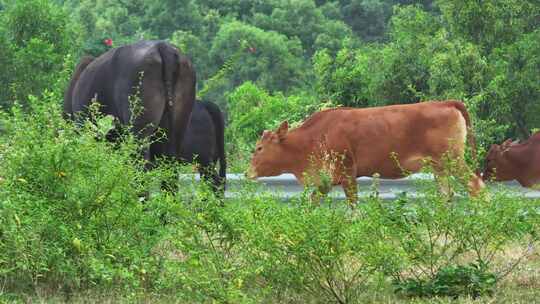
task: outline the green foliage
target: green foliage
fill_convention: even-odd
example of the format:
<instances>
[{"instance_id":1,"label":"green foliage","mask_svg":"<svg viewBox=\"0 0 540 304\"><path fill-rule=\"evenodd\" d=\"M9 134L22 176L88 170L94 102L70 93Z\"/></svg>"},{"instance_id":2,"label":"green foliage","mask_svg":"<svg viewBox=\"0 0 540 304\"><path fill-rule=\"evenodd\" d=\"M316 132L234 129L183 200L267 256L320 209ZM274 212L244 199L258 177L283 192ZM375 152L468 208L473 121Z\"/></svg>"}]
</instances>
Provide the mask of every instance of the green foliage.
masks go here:
<instances>
[{"instance_id":1,"label":"green foliage","mask_svg":"<svg viewBox=\"0 0 540 304\"><path fill-rule=\"evenodd\" d=\"M90 1L86 0L80 1L74 1L68 0L63 3L72 13L72 15L82 26L82 34L85 40L91 40L104 37L110 37L116 40L123 40L122 37L138 36L143 33L142 18L146 11L145 5L146 1L142 0L124 1L116 1L102 0Z\"/></svg>"},{"instance_id":2,"label":"green foliage","mask_svg":"<svg viewBox=\"0 0 540 304\"><path fill-rule=\"evenodd\" d=\"M341 104L349 106L368 106L415 102L424 97L422 93L428 89L429 64L433 51L433 35L440 26L432 16L416 7L408 6L396 10L396 15L392 18L391 43L380 46L376 45L368 46L355 50L345 48L338 52L334 60L324 50L314 56L314 67L317 77L317 86L319 94L327 98L334 99Z\"/></svg>"},{"instance_id":3,"label":"green foliage","mask_svg":"<svg viewBox=\"0 0 540 304\"><path fill-rule=\"evenodd\" d=\"M209 56L214 66L220 67L240 49L244 52L230 78L228 89L237 86L246 81L252 81L268 90L287 91L294 87L302 85L307 78L305 65L301 58L303 51L299 39L290 39L285 36L275 32L267 32L255 27L236 21L222 25L213 42L212 47L209 52ZM243 46L245 41L247 45Z\"/></svg>"},{"instance_id":4,"label":"green foliage","mask_svg":"<svg viewBox=\"0 0 540 304\"><path fill-rule=\"evenodd\" d=\"M69 45L66 35L68 23L66 21L67 17L66 13L56 6L48 1L38 0L19 2L9 7L5 13L5 20L8 31L8 35L13 44L18 48L23 48L33 39L35 39L55 45L59 49L67 48Z\"/></svg>"},{"instance_id":5,"label":"green foliage","mask_svg":"<svg viewBox=\"0 0 540 304\"><path fill-rule=\"evenodd\" d=\"M440 269L432 280L428 281L424 280L408 279L404 282L396 283L396 291L411 297L451 297L455 298L466 295L476 298L483 295L489 295L493 293L497 279L495 274L487 272L482 265L473 264L467 265L452 266Z\"/></svg>"},{"instance_id":6,"label":"green foliage","mask_svg":"<svg viewBox=\"0 0 540 304\"><path fill-rule=\"evenodd\" d=\"M449 25L451 32L455 35L466 39L482 47L482 49L488 53L494 48L499 47L517 40L521 35L537 28L539 24L538 15L540 12L540 7L536 1L530 0L491 0L479 2L463 0L455 1L437 1L445 20Z\"/></svg>"},{"instance_id":7,"label":"green foliage","mask_svg":"<svg viewBox=\"0 0 540 304\"><path fill-rule=\"evenodd\" d=\"M88 123L83 129L77 130L62 119L55 95L47 95L44 100L30 99L30 114L24 114L19 107L13 107L11 117L3 116L7 136L2 137L2 152L0 164L2 174L0 210L0 256L1 280L13 288L34 288L44 284L65 291L83 289L97 285L103 287L142 287L158 264L158 260L151 258L151 252L162 232L159 226L158 213L143 213L140 198L149 188L154 179L151 174L144 172L142 162L133 157L139 151L131 137L117 148L103 140L112 126L112 120L108 117L99 118L96 125ZM156 199L147 204L160 204Z\"/></svg>"},{"instance_id":8,"label":"green foliage","mask_svg":"<svg viewBox=\"0 0 540 304\"><path fill-rule=\"evenodd\" d=\"M511 126L510 135L525 139L530 136L532 128L537 127L540 123L538 116L533 114L540 111L540 81L539 77L540 63L540 29L522 36L517 42L500 49L496 49L492 55L492 59L497 76L493 78L488 87L489 97L482 105L483 115L494 117L498 123Z\"/></svg>"},{"instance_id":9,"label":"green foliage","mask_svg":"<svg viewBox=\"0 0 540 304\"><path fill-rule=\"evenodd\" d=\"M316 53L313 59L314 63L314 69L317 80L316 84L318 93L322 98L334 100L338 103L345 106L369 106L376 102L376 93L378 84L377 78L380 71L375 58L371 56L379 52L377 49L368 47L357 51L346 48L339 51L333 59L326 50Z\"/></svg>"},{"instance_id":10,"label":"green foliage","mask_svg":"<svg viewBox=\"0 0 540 304\"><path fill-rule=\"evenodd\" d=\"M232 303L256 303L256 295L251 295L246 291L245 284L249 282L254 272L254 268L243 259L243 245L238 239L238 228L232 219L236 213L241 211L235 207L223 208L206 185L184 188L185 193L182 197L183 203L171 204L164 217L168 224L170 233L161 241L161 245L154 252L163 259L163 269L156 283L156 291L173 295L182 301Z\"/></svg>"},{"instance_id":11,"label":"green foliage","mask_svg":"<svg viewBox=\"0 0 540 304\"><path fill-rule=\"evenodd\" d=\"M317 7L312 0L299 0L295 1L280 1L277 5L273 7L271 14L255 13L252 21L254 25L265 30L275 31L285 35L290 38L296 37L301 41L303 48L307 51L308 55L313 54L315 50L324 47L329 48L333 51L337 51L341 45L341 41L348 37L351 37L352 33L348 26L341 21L335 20L329 20L323 13L322 9Z\"/></svg>"},{"instance_id":12,"label":"green foliage","mask_svg":"<svg viewBox=\"0 0 540 304\"><path fill-rule=\"evenodd\" d=\"M286 97L282 94L271 95L266 91L256 86L250 82L246 82L229 95L228 102L228 110L230 121L227 131L230 141L241 145L246 144L253 145L263 131L276 128L282 121L287 120L294 125L301 122L310 114L329 104L317 103L310 95L293 95Z\"/></svg>"},{"instance_id":13,"label":"green foliage","mask_svg":"<svg viewBox=\"0 0 540 304\"><path fill-rule=\"evenodd\" d=\"M371 242L382 247L378 253L383 255L373 257L383 273L393 278L396 291L412 296L450 296L454 297L465 295L477 296L491 293L497 282L515 267L527 253L528 245L537 241L538 213L534 206L523 200L512 197L507 192L501 191L485 193L477 197L468 199L456 198L452 199L440 192L438 183L429 182L419 185L423 196L412 200L404 195L396 202L371 201L365 208L366 215L370 222L368 229L371 233ZM508 246L518 241L523 249L518 258L506 261L504 267L500 268L495 264L495 255L504 253ZM462 196L466 196L465 189L457 179L451 178L445 180L453 191Z\"/></svg>"},{"instance_id":14,"label":"green foliage","mask_svg":"<svg viewBox=\"0 0 540 304\"><path fill-rule=\"evenodd\" d=\"M29 113L25 113L17 106L11 112L2 114L5 132L1 138L0 175L0 283L11 292L26 293L45 288L55 293L84 291L89 289L106 290L115 289L122 293L141 291L167 292L185 300L199 299L203 302L208 300L231 301L236 302L244 298L240 283L249 272L245 265L226 264L227 240L233 237L234 229L225 230L226 218L207 184L176 193L156 191L156 185L175 178L179 168L167 162L151 171L144 170L144 162L140 154L140 148L149 143L139 142L127 132L114 144L104 140L114 125L112 117L96 115L97 109L91 110L91 119L78 128L62 119L56 95L48 94L42 100L31 99Z\"/></svg>"},{"instance_id":15,"label":"green foliage","mask_svg":"<svg viewBox=\"0 0 540 304\"><path fill-rule=\"evenodd\" d=\"M168 37L176 30L191 30L199 34L201 34L203 19L201 10L197 1L191 0L174 1L172 0L163 0L161 1L144 1L146 12L143 19L144 28L148 28L159 37L163 38Z\"/></svg>"},{"instance_id":16,"label":"green foliage","mask_svg":"<svg viewBox=\"0 0 540 304\"><path fill-rule=\"evenodd\" d=\"M47 1L41 0L32 0L30 1L16 2L9 5L0 17L3 26L0 30L0 40L2 44L0 55L0 62L4 63L3 68L2 90L0 90L0 104L7 106L15 100L24 101L29 94L38 95L56 81L56 72L61 69L64 57L72 52L78 43L78 37L73 26L69 21L68 15L59 7Z\"/></svg>"},{"instance_id":17,"label":"green foliage","mask_svg":"<svg viewBox=\"0 0 540 304\"><path fill-rule=\"evenodd\" d=\"M291 206L283 207L280 202L271 200L249 203L248 208L237 216L236 224L243 233L242 240L247 248L246 261L252 265L260 278L254 287L264 289L269 286L269 296L281 302L288 298L313 299L319 303L354 303L368 286L368 279L374 270L363 258L365 252L365 236L358 228L363 219L350 214L346 209L335 206L318 208L311 204L305 192L303 198L292 200Z\"/></svg>"},{"instance_id":18,"label":"green foliage","mask_svg":"<svg viewBox=\"0 0 540 304\"><path fill-rule=\"evenodd\" d=\"M12 77L7 68L12 66L12 62L11 51L9 41L5 32L5 28L0 26L0 66L4 67L4 73L0 73L0 83L2 83L0 94L0 105L2 106L9 103L9 99L10 95L8 90L9 86L5 84L10 83ZM0 14L0 21L2 20L2 16Z\"/></svg>"},{"instance_id":19,"label":"green foliage","mask_svg":"<svg viewBox=\"0 0 540 304\"><path fill-rule=\"evenodd\" d=\"M393 13L393 8L397 5L403 5L414 4L421 5L424 10L432 10L432 0L419 1L401 0L339 0L340 11L343 16L343 20L365 41L380 41L384 40L388 29L388 23Z\"/></svg>"}]
</instances>

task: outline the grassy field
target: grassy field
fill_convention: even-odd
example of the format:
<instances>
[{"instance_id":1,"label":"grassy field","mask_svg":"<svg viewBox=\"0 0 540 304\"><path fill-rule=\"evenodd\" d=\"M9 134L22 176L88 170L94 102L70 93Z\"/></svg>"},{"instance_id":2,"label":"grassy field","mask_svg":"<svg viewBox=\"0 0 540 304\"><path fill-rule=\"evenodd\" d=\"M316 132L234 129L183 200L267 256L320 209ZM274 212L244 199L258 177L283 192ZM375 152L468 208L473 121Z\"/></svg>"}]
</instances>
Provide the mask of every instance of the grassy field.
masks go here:
<instances>
[{"instance_id":1,"label":"grassy field","mask_svg":"<svg viewBox=\"0 0 540 304\"><path fill-rule=\"evenodd\" d=\"M485 296L474 299L469 297L451 298L435 298L425 299L419 298L413 299L396 296L390 287L369 290L353 303L408 304L511 304L531 304L540 303L540 253L537 247L534 253L529 256L522 264L517 267L516 271L502 281L492 296ZM7 303L74 303L78 304L89 303L150 303L190 303L183 300L177 300L175 296L169 296L161 294L139 293L134 293L127 295L117 293L113 290L105 291L89 291L72 295L68 297L45 290L37 289L36 294L26 295L17 294L12 296L4 294L0 297L0 301ZM285 300L279 300L266 299L263 303L273 304L282 303L321 303L320 299L305 297L296 297L292 296ZM507 255L498 257L500 262L510 259L516 259L516 250L509 249Z\"/></svg>"}]
</instances>

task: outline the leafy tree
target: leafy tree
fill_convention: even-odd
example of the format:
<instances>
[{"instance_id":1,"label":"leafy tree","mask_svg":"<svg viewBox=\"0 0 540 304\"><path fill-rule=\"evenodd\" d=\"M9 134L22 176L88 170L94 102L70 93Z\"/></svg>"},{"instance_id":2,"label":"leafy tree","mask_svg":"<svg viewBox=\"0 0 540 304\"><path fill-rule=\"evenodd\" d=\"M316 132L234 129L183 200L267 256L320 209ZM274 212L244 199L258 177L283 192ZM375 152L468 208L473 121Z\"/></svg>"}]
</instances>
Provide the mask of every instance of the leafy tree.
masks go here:
<instances>
[{"instance_id":1,"label":"leafy tree","mask_svg":"<svg viewBox=\"0 0 540 304\"><path fill-rule=\"evenodd\" d=\"M247 0L200 0L199 3L207 8L219 11L220 15L225 16L231 16L241 20L251 16L255 12L263 12L270 13L274 4L280 0L259 1Z\"/></svg>"},{"instance_id":2,"label":"leafy tree","mask_svg":"<svg viewBox=\"0 0 540 304\"><path fill-rule=\"evenodd\" d=\"M10 45L7 35L5 27L0 26L0 64L3 68L3 72L0 75L0 82L2 85L0 92L0 106L8 103L8 98L10 97L8 84L11 80L11 72L9 68L12 66L12 60ZM0 22L4 23L3 22L3 17L0 11Z\"/></svg>"},{"instance_id":3,"label":"leafy tree","mask_svg":"<svg viewBox=\"0 0 540 304\"><path fill-rule=\"evenodd\" d=\"M268 31L237 21L233 21L222 25L213 42L209 53L211 64L215 67L220 67L238 52L242 54L235 66L227 88L235 87L246 81L251 80L267 90L288 91L292 88L304 85L306 80L309 76L306 66L302 59L303 49L298 39L290 39L276 32Z\"/></svg>"},{"instance_id":4,"label":"leafy tree","mask_svg":"<svg viewBox=\"0 0 540 304\"><path fill-rule=\"evenodd\" d=\"M349 25L356 34L366 41L381 41L385 40L388 29L388 24L393 14L393 8L397 5L408 5L412 4L421 6L424 9L429 10L433 9L432 4L433 0L425 0L421 1L415 0L340 0L339 5L344 21Z\"/></svg>"},{"instance_id":5,"label":"leafy tree","mask_svg":"<svg viewBox=\"0 0 540 304\"><path fill-rule=\"evenodd\" d=\"M55 72L60 70L64 61L64 57L72 52L79 43L79 38L73 25L69 21L67 13L56 5L44 0L30 0L21 2L15 2L9 5L0 17L5 28L0 31L3 41L0 56L0 61L6 64L3 68L6 75L3 83L4 87L0 93L0 100L15 100L24 101L28 94L39 94L46 88L50 87L55 80Z\"/></svg>"},{"instance_id":6,"label":"leafy tree","mask_svg":"<svg viewBox=\"0 0 540 304\"><path fill-rule=\"evenodd\" d=\"M480 114L484 116L494 117L498 123L512 125L505 137L515 137L525 139L529 137L532 129L540 127L540 119L538 115L540 109L540 28L531 33L524 35L516 42L508 46L496 50L492 56L493 64L497 76L493 78L488 87L489 96L483 104L483 110Z\"/></svg>"},{"instance_id":7,"label":"leafy tree","mask_svg":"<svg viewBox=\"0 0 540 304\"><path fill-rule=\"evenodd\" d=\"M353 0L349 1L344 1L341 8L344 16L344 20L351 26L354 31L367 41L378 40L382 39L386 30L387 24L392 13L392 4L390 1L370 0Z\"/></svg>"},{"instance_id":8,"label":"leafy tree","mask_svg":"<svg viewBox=\"0 0 540 304\"><path fill-rule=\"evenodd\" d=\"M391 22L392 28L390 32L391 41L387 44L366 46L359 49L343 48L336 56L334 61L326 52L321 52L314 56L314 66L319 94L325 98L331 98L344 105L351 106L385 105L390 104L416 102L426 95L429 90L429 66L433 50L433 37L440 27L435 18L418 7L409 6L398 8Z\"/></svg>"},{"instance_id":9,"label":"leafy tree","mask_svg":"<svg viewBox=\"0 0 540 304\"><path fill-rule=\"evenodd\" d=\"M538 17L540 13L540 6L537 1L531 0L498 0L476 1L461 0L451 1L442 1L440 0L436 2L440 7L445 20L448 24L452 34L457 36L462 37L479 45L488 53L494 48L517 40L520 34L530 32L539 26L540 20Z\"/></svg>"},{"instance_id":10,"label":"leafy tree","mask_svg":"<svg viewBox=\"0 0 540 304\"><path fill-rule=\"evenodd\" d=\"M305 93L295 95L291 95L287 97L280 93L271 94L265 90L258 87L251 82L247 82L236 88L228 97L229 117L231 122L228 129L229 134L234 134L236 143L253 145L264 130L276 128L282 121L287 120L293 125L302 121L310 114L327 105L326 104L317 102L313 97Z\"/></svg>"},{"instance_id":11,"label":"leafy tree","mask_svg":"<svg viewBox=\"0 0 540 304\"><path fill-rule=\"evenodd\" d=\"M175 30L190 30L197 34L201 34L203 16L198 3L194 0L183 0L179 1L175 0L162 0L158 1L145 1L144 5L146 12L143 21L143 26L148 29L159 38L165 38L170 37Z\"/></svg>"},{"instance_id":12,"label":"leafy tree","mask_svg":"<svg viewBox=\"0 0 540 304\"><path fill-rule=\"evenodd\" d=\"M301 41L304 48L310 56L320 46L330 47L334 50L338 49L342 40L347 37L350 37L352 33L348 26L341 21L335 20L329 20L323 13L321 9L316 6L313 0L297 0L295 1L283 1L277 6L273 8L271 14L256 13L253 17L252 23L256 26L266 30L272 30L283 34L290 38L296 37Z\"/></svg>"},{"instance_id":13,"label":"leafy tree","mask_svg":"<svg viewBox=\"0 0 540 304\"><path fill-rule=\"evenodd\" d=\"M86 43L84 52L90 52L95 51L96 45L95 41L101 41L106 38L111 38L119 45L143 38L152 38L147 31L143 30L143 17L145 14L145 4L144 0L127 1L120 1L100 0L94 1L84 0L75 3L71 0L64 5L71 8L72 15L82 27L82 36Z\"/></svg>"}]
</instances>

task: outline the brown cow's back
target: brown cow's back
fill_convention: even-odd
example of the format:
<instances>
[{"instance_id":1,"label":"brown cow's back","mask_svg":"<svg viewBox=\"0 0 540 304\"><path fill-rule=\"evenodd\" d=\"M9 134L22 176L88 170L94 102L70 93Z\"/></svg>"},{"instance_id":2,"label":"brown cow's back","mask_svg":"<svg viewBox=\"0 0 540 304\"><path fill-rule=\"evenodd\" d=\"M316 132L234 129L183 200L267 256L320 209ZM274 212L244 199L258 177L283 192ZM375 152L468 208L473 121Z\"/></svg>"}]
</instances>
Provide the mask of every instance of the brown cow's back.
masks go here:
<instances>
[{"instance_id":1,"label":"brown cow's back","mask_svg":"<svg viewBox=\"0 0 540 304\"><path fill-rule=\"evenodd\" d=\"M289 132L289 136L311 138L312 145L307 145L308 153L316 153L323 142L323 146L333 151L348 154L354 163L356 176L370 176L378 172L383 178L395 178L402 177L403 173L393 159L393 154L399 160L400 166L407 171L418 171L422 164L422 159L427 158L439 159L445 152L450 151L458 156L463 154L467 128L465 119L460 111L456 106L457 102L426 102L418 104L389 106L360 109L346 108L339 108L322 111L315 114L307 120L302 126Z\"/></svg>"}]
</instances>

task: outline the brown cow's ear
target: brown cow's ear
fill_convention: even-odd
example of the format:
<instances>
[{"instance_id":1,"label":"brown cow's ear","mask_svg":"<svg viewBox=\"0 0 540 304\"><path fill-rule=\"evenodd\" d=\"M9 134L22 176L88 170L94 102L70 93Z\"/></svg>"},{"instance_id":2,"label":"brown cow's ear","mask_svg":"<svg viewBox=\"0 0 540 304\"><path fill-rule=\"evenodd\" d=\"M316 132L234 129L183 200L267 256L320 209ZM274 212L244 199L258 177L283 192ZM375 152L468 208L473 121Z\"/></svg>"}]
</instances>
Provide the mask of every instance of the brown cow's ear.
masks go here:
<instances>
[{"instance_id":1,"label":"brown cow's ear","mask_svg":"<svg viewBox=\"0 0 540 304\"><path fill-rule=\"evenodd\" d=\"M285 137L288 131L288 121L283 121L277 130L276 133L277 134L280 141L284 140Z\"/></svg>"},{"instance_id":2,"label":"brown cow's ear","mask_svg":"<svg viewBox=\"0 0 540 304\"><path fill-rule=\"evenodd\" d=\"M512 139L507 139L506 142L505 140L501 146L502 149L501 154L503 154L508 151L510 147L511 147L513 142L512 143Z\"/></svg>"},{"instance_id":3,"label":"brown cow's ear","mask_svg":"<svg viewBox=\"0 0 540 304\"><path fill-rule=\"evenodd\" d=\"M501 146L505 147L511 145L512 143L512 139L508 139L504 141Z\"/></svg>"},{"instance_id":4,"label":"brown cow's ear","mask_svg":"<svg viewBox=\"0 0 540 304\"><path fill-rule=\"evenodd\" d=\"M497 144L493 144L490 147L489 151L488 149L488 156L490 155L499 154L501 151L500 146Z\"/></svg>"}]
</instances>

